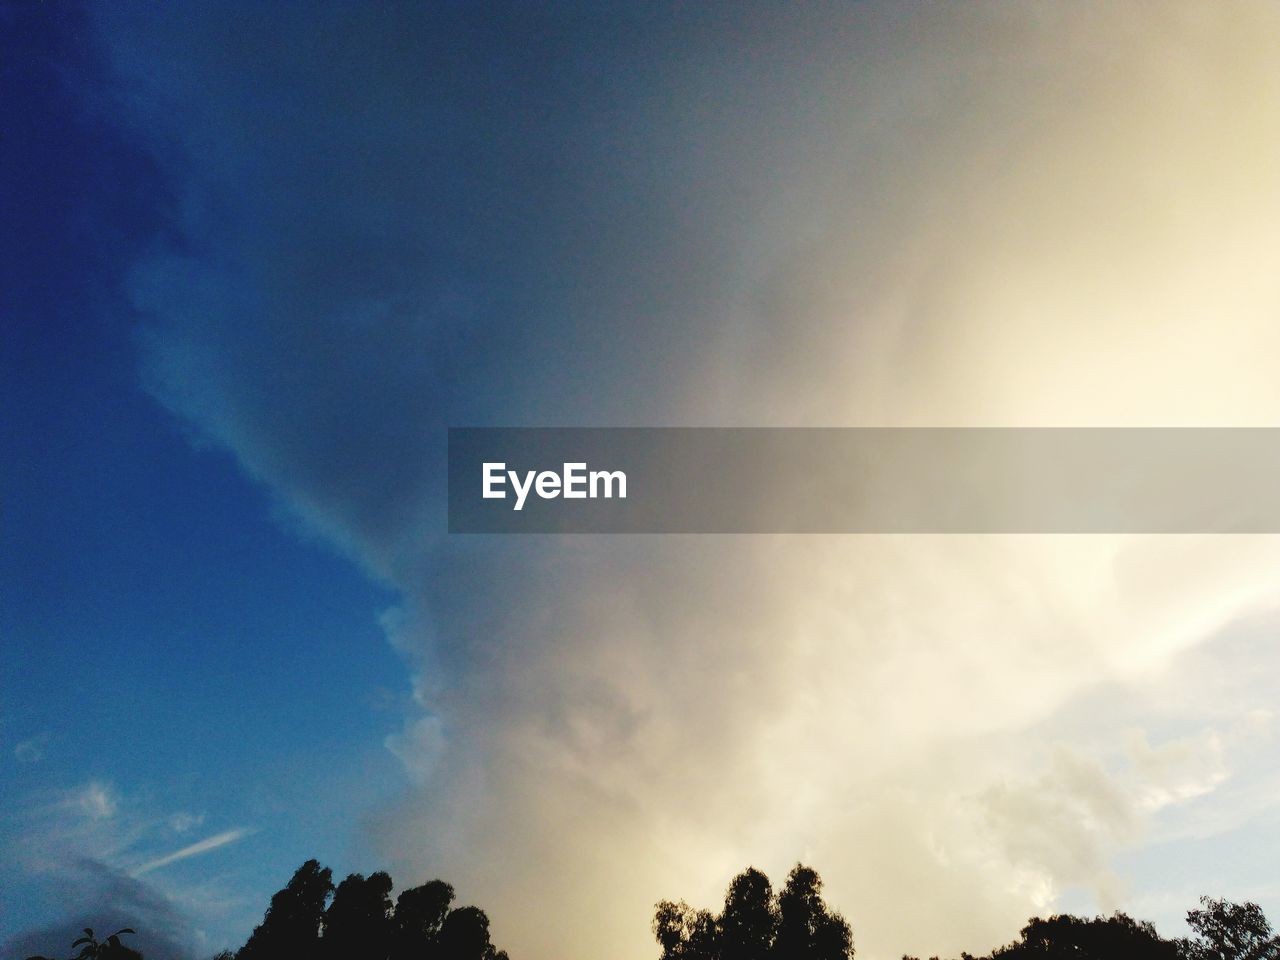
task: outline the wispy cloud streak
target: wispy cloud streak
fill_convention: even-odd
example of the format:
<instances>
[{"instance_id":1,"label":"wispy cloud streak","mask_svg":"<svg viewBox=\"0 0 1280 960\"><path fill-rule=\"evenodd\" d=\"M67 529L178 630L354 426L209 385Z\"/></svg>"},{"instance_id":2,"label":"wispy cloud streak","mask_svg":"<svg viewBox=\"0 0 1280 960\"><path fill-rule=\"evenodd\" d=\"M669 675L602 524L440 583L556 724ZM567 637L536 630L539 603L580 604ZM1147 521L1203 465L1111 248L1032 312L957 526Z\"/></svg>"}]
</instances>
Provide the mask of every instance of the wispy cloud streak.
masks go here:
<instances>
[{"instance_id":1,"label":"wispy cloud streak","mask_svg":"<svg viewBox=\"0 0 1280 960\"><path fill-rule=\"evenodd\" d=\"M237 828L220 833L182 848L169 854L152 860L133 871L133 876L138 877L170 864L207 853L238 841L253 832L251 829Z\"/></svg>"}]
</instances>

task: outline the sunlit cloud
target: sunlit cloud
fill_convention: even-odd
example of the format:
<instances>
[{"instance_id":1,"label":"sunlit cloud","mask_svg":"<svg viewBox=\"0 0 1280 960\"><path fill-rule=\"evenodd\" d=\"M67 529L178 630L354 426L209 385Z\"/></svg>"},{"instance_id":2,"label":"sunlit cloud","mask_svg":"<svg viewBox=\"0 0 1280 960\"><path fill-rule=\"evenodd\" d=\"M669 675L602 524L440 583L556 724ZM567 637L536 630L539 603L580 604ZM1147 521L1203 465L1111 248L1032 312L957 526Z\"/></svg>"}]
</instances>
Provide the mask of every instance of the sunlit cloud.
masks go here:
<instances>
[{"instance_id":1,"label":"sunlit cloud","mask_svg":"<svg viewBox=\"0 0 1280 960\"><path fill-rule=\"evenodd\" d=\"M1201 829L1229 834L1266 804L1256 775L1275 749L1261 732L1280 662L1272 647L1280 558L1276 538L999 537L448 539L441 530L443 427L459 423L1052 426L1275 424L1280 415L1277 252L1280 248L1280 11L1262 2L1221 9L1173 2L1159 7L933 5L906 14L871 4L741 25L731 45L645 22L603 52L590 30L555 49L558 71L529 88L470 72L442 91L428 66L448 35L355 12L341 23L360 96L322 60L238 56L219 44L220 18L184 10L145 58L146 35L103 14L134 103L183 103L181 116L140 113L195 212L192 243L138 263L131 292L143 316L147 384L168 408L230 451L297 514L403 596L383 625L412 672L414 703L383 742L405 765L406 794L370 827L395 876L446 875L491 906L497 938L525 956L651 956L647 913L662 896L713 904L732 874L752 862L779 876L800 856L815 863L868 959L988 949L1075 887L1109 908L1164 879L1123 873L1120 855ZM502 36L476 60L539 77L539 51ZM596 84L601 56L613 63L674 65L666 72L636 68L636 87ZM569 943L544 918L567 903L593 919ZM257 7L245 36L310 29ZM1225 666L1240 623L1257 644L1247 670ZM257 145L245 179L226 183L237 143ZM246 93L274 83L276 111L245 112ZM144 871L212 848L205 841L144 863ZM421 37L410 58L387 57L393 37ZM466 144L464 184L440 144ZM431 122L405 122L406 104L421 104Z\"/></svg>"}]
</instances>

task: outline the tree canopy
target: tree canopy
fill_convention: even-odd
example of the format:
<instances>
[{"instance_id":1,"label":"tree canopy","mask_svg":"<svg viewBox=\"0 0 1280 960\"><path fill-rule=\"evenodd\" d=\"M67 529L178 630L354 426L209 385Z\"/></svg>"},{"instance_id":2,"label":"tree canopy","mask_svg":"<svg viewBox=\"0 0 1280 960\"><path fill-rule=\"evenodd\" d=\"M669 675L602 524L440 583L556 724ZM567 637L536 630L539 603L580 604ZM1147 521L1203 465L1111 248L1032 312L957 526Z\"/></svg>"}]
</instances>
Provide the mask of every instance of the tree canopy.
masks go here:
<instances>
[{"instance_id":1,"label":"tree canopy","mask_svg":"<svg viewBox=\"0 0 1280 960\"><path fill-rule=\"evenodd\" d=\"M312 858L297 869L284 888L274 894L261 922L238 951L224 951L212 960L507 960L507 954L492 943L489 917L478 906L454 906L454 887L439 879L400 891L393 901L394 882L388 873L350 874L335 886L331 870ZM651 926L660 951L658 960L854 960L851 925L822 899L822 880L813 868L798 863L776 893L767 875L750 866L730 881L719 913L693 908L683 901L664 900L656 904ZM1152 924L1121 913L1090 918L1063 914L1028 920L1017 939L980 957L964 952L958 960L1280 960L1280 940L1258 904L1205 897L1186 915L1191 937L1163 939ZM125 927L101 940L88 927L72 944L72 960L142 960L144 954L121 941L121 935L137 935Z\"/></svg>"},{"instance_id":2,"label":"tree canopy","mask_svg":"<svg viewBox=\"0 0 1280 960\"><path fill-rule=\"evenodd\" d=\"M1273 935L1271 926L1260 907L1255 903L1236 904L1225 900L1202 897L1201 908L1190 911L1186 920L1196 936L1177 941L1184 960L1277 960L1280 956L1280 937Z\"/></svg>"},{"instance_id":3,"label":"tree canopy","mask_svg":"<svg viewBox=\"0 0 1280 960\"><path fill-rule=\"evenodd\" d=\"M235 956L237 960L430 960L507 960L507 954L491 944L487 914L476 906L453 907L454 889L439 879L402 891L392 903L393 879L386 873L352 874L334 887L331 871L310 859L297 870L285 888L273 896L263 921Z\"/></svg>"},{"instance_id":4,"label":"tree canopy","mask_svg":"<svg viewBox=\"0 0 1280 960\"><path fill-rule=\"evenodd\" d=\"M692 908L683 902L663 901L656 905L652 929L662 951L660 960L850 960L854 954L851 928L841 915L828 909L821 896L822 881L814 869L798 864L792 870L783 889L775 896L766 875L752 867L731 880L720 915Z\"/></svg>"},{"instance_id":5,"label":"tree canopy","mask_svg":"<svg viewBox=\"0 0 1280 960\"><path fill-rule=\"evenodd\" d=\"M1195 936L1170 940L1162 938L1151 923L1136 920L1121 912L1108 917L1084 918L1057 914L1047 919L1034 918L1022 929L1018 940L994 950L987 958L963 954L959 960L1280 960L1280 937L1275 937L1261 908L1253 902L1240 904L1205 897L1201 901L1201 908L1189 912L1186 919Z\"/></svg>"}]
</instances>

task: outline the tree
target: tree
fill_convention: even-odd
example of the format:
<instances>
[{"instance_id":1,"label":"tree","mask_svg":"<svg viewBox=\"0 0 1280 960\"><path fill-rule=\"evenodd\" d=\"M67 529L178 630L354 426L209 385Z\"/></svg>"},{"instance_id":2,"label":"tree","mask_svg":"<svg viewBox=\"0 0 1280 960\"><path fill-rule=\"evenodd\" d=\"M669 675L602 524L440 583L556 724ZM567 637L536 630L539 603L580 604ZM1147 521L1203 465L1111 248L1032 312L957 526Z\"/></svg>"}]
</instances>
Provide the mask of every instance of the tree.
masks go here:
<instances>
[{"instance_id":1,"label":"tree","mask_svg":"<svg viewBox=\"0 0 1280 960\"><path fill-rule=\"evenodd\" d=\"M854 954L851 929L840 915L828 910L820 895L821 880L813 869L798 864L789 875L785 889L775 898L766 875L750 867L731 881L720 917L690 908L686 903L666 900L656 904L652 930L662 950L661 960L851 960Z\"/></svg>"},{"instance_id":2,"label":"tree","mask_svg":"<svg viewBox=\"0 0 1280 960\"><path fill-rule=\"evenodd\" d=\"M688 919L688 937L686 947L686 960L716 960L719 956L719 928L715 917L708 910L693 910Z\"/></svg>"},{"instance_id":3,"label":"tree","mask_svg":"<svg viewBox=\"0 0 1280 960\"><path fill-rule=\"evenodd\" d=\"M474 905L450 910L455 894L450 884L437 880L402 891L392 906L393 879L381 870L370 875L351 874L334 889L331 870L310 859L297 870L287 886L273 896L264 918L234 960L509 960L490 940L488 915Z\"/></svg>"},{"instance_id":4,"label":"tree","mask_svg":"<svg viewBox=\"0 0 1280 960\"><path fill-rule=\"evenodd\" d=\"M262 924L256 927L246 943L237 954L237 960L310 960L318 955L320 934L327 900L334 890L331 870L312 859L303 864L295 873L285 888L273 895Z\"/></svg>"},{"instance_id":5,"label":"tree","mask_svg":"<svg viewBox=\"0 0 1280 960\"><path fill-rule=\"evenodd\" d=\"M772 889L767 876L754 868L749 868L733 879L726 894L724 908L719 921L720 953L722 960L767 960L776 934L777 920Z\"/></svg>"},{"instance_id":6,"label":"tree","mask_svg":"<svg viewBox=\"0 0 1280 960\"><path fill-rule=\"evenodd\" d=\"M1201 897L1202 908L1190 911L1186 917L1196 937L1177 940L1179 955L1186 960L1275 960L1280 957L1280 937L1273 936L1271 927L1261 908L1255 903L1236 904L1226 900Z\"/></svg>"},{"instance_id":7,"label":"tree","mask_svg":"<svg viewBox=\"0 0 1280 960\"><path fill-rule=\"evenodd\" d=\"M403 891L397 898L393 919L393 939L390 955L393 960L422 960L434 948L454 897L453 887L440 880L434 880L420 886Z\"/></svg>"},{"instance_id":8,"label":"tree","mask_svg":"<svg viewBox=\"0 0 1280 960\"><path fill-rule=\"evenodd\" d=\"M680 960L684 954L684 946L687 940L686 927L686 915L692 911L683 901L679 902L664 900L656 904L652 928L655 938L662 950L660 960Z\"/></svg>"},{"instance_id":9,"label":"tree","mask_svg":"<svg viewBox=\"0 0 1280 960\"><path fill-rule=\"evenodd\" d=\"M1057 915L1047 919L1034 918L1021 930L1020 940L993 952L992 960L1114 960L1179 960L1175 944L1159 937L1150 923L1137 921L1120 912L1108 918L1098 917L1089 919L1066 915Z\"/></svg>"},{"instance_id":10,"label":"tree","mask_svg":"<svg viewBox=\"0 0 1280 960\"><path fill-rule=\"evenodd\" d=\"M323 921L322 954L328 960L344 960L348 958L365 957L385 960L389 954L392 938L392 905L390 894L393 885L391 877L386 872L375 872L367 878L360 874L351 874L338 885Z\"/></svg>"},{"instance_id":11,"label":"tree","mask_svg":"<svg viewBox=\"0 0 1280 960\"><path fill-rule=\"evenodd\" d=\"M124 945L120 940L120 935L136 933L132 928L121 928L101 942L97 939L92 928L85 927L83 931L84 935L70 944L73 951L79 950L73 954L73 960L142 960L142 954ZM32 956L26 960L49 960L42 956Z\"/></svg>"},{"instance_id":12,"label":"tree","mask_svg":"<svg viewBox=\"0 0 1280 960\"><path fill-rule=\"evenodd\" d=\"M466 906L449 911L441 927L438 939L438 948L435 954L441 960L506 960L505 952L497 950L490 941L489 920L483 910L473 906Z\"/></svg>"},{"instance_id":13,"label":"tree","mask_svg":"<svg viewBox=\"0 0 1280 960\"><path fill-rule=\"evenodd\" d=\"M716 960L719 956L719 929L715 918L707 910L695 910L684 902L663 901L656 905L653 926L654 934L663 950L662 960Z\"/></svg>"},{"instance_id":14,"label":"tree","mask_svg":"<svg viewBox=\"0 0 1280 960\"><path fill-rule=\"evenodd\" d=\"M798 863L788 876L787 884L778 896L778 928L771 956L776 960L845 960L853 955L852 934L848 924L838 913L829 912L820 895L822 882L815 870Z\"/></svg>"}]
</instances>

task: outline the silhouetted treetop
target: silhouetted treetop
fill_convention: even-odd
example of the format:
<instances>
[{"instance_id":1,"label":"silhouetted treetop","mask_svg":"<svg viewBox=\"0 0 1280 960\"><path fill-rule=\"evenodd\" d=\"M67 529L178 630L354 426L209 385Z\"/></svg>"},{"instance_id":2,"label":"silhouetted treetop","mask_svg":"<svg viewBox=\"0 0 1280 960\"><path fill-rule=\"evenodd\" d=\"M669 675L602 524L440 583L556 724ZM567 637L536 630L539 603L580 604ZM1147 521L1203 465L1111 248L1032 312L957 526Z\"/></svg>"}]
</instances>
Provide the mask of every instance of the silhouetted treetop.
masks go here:
<instances>
[{"instance_id":1,"label":"silhouetted treetop","mask_svg":"<svg viewBox=\"0 0 1280 960\"><path fill-rule=\"evenodd\" d=\"M84 927L82 936L75 940L71 945L73 952L72 960L142 960L142 953L124 945L120 939L121 935L136 933L132 928L122 928L109 935L102 941L98 940L92 928ZM31 956L25 960L50 960L42 956Z\"/></svg>"},{"instance_id":2,"label":"silhouetted treetop","mask_svg":"<svg viewBox=\"0 0 1280 960\"><path fill-rule=\"evenodd\" d=\"M476 906L454 906L454 888L440 879L404 890L393 899L394 880L385 872L349 875L335 887L330 869L308 859L272 898L261 922L237 953L224 952L211 960L509 960L492 942L488 915ZM666 899L656 904L651 927L663 960L854 960L851 926L822 899L822 879L814 869L798 863L776 893L766 874L749 867L729 882L720 914ZM1191 937L1163 939L1151 923L1120 913L1090 918L1062 914L1029 920L1014 941L980 957L963 952L958 960L1280 960L1280 941L1259 905L1205 897L1187 916ZM143 954L121 942L120 936L135 934L125 927L100 942L89 928L72 944L73 960L142 960ZM562 934L571 941L575 930L566 926Z\"/></svg>"},{"instance_id":3,"label":"silhouetted treetop","mask_svg":"<svg viewBox=\"0 0 1280 960\"><path fill-rule=\"evenodd\" d=\"M387 873L351 874L334 888L331 871L310 859L296 872L286 887L273 896L265 917L236 956L236 960L507 960L507 954L491 944L488 915L474 905L451 909L455 891L440 879L402 891L392 905L393 880Z\"/></svg>"},{"instance_id":4,"label":"silhouetted treetop","mask_svg":"<svg viewBox=\"0 0 1280 960\"><path fill-rule=\"evenodd\" d=\"M322 955L326 960L343 960L348 957L362 956L385 957L389 955L393 930L390 920L393 910L390 895L393 884L391 877L386 872L377 872L366 878L360 874L351 874L338 885L323 920Z\"/></svg>"},{"instance_id":5,"label":"silhouetted treetop","mask_svg":"<svg viewBox=\"0 0 1280 960\"><path fill-rule=\"evenodd\" d=\"M714 916L706 910L694 910L683 902L663 901L656 905L652 929L662 951L660 960L848 960L854 956L851 928L839 914L829 910L821 897L821 879L813 869L799 864L791 872L782 891L775 896L766 875L750 867L731 881L720 916Z\"/></svg>"},{"instance_id":6,"label":"silhouetted treetop","mask_svg":"<svg viewBox=\"0 0 1280 960\"><path fill-rule=\"evenodd\" d=\"M1277 960L1280 956L1280 937L1274 936L1269 922L1258 904L1250 902L1237 904L1221 899L1202 897L1201 908L1188 912L1187 921L1196 936L1177 941L1183 960Z\"/></svg>"},{"instance_id":7,"label":"silhouetted treetop","mask_svg":"<svg viewBox=\"0 0 1280 960\"><path fill-rule=\"evenodd\" d=\"M721 945L720 955L725 960L767 960L777 931L778 919L775 910L774 897L770 882L765 874L753 868L749 868L731 881L725 900L724 909L719 920Z\"/></svg>"},{"instance_id":8,"label":"silhouetted treetop","mask_svg":"<svg viewBox=\"0 0 1280 960\"><path fill-rule=\"evenodd\" d=\"M1195 937L1170 940L1163 939L1149 922L1135 920L1124 913L1117 913L1110 917L1083 918L1069 915L1057 915L1046 919L1034 918L1023 928L1017 941L995 950L987 958L976 958L966 953L959 960L1280 960L1280 938L1275 937L1260 907L1255 903L1235 904L1228 901L1202 898L1202 908L1188 913L1188 923L1195 933ZM902 960L917 960L905 955Z\"/></svg>"},{"instance_id":9,"label":"silhouetted treetop","mask_svg":"<svg viewBox=\"0 0 1280 960\"><path fill-rule=\"evenodd\" d=\"M287 957L312 958L316 956L327 900L334 890L331 870L313 859L305 862L294 874L285 888L273 895L262 924L256 927L246 943L237 954L237 960L276 960Z\"/></svg>"},{"instance_id":10,"label":"silhouetted treetop","mask_svg":"<svg viewBox=\"0 0 1280 960\"><path fill-rule=\"evenodd\" d=\"M453 888L443 881L434 880L420 886L402 891L397 899L393 918L394 922L393 941L391 955L392 960L416 960L427 955L432 945L438 939L441 928L449 912L454 896Z\"/></svg>"},{"instance_id":11,"label":"silhouetted treetop","mask_svg":"<svg viewBox=\"0 0 1280 960\"><path fill-rule=\"evenodd\" d=\"M1087 919L1066 915L1059 915L1044 919L1033 919L1021 930L1021 940L993 952L992 957L1001 960L1059 960L1109 960L1114 957L1130 960L1180 960L1173 942L1161 939L1149 923L1136 921L1123 913L1117 913L1108 918L1098 917Z\"/></svg>"},{"instance_id":12,"label":"silhouetted treetop","mask_svg":"<svg viewBox=\"0 0 1280 960\"><path fill-rule=\"evenodd\" d=\"M789 874L786 886L778 895L778 926L772 954L775 960L842 960L853 955L851 928L838 913L829 912L820 895L822 882L815 870L799 864Z\"/></svg>"}]
</instances>

